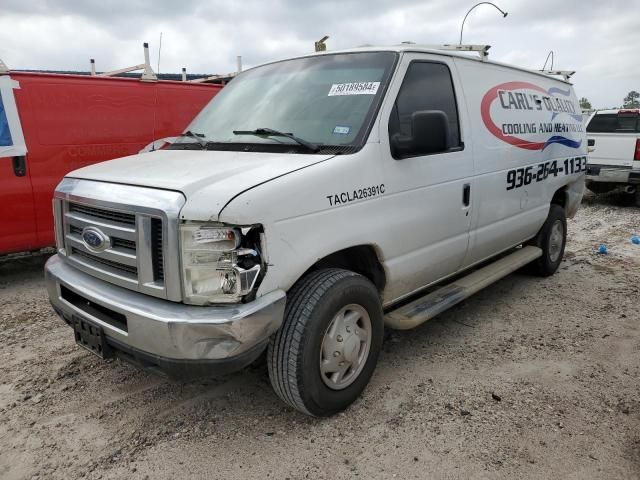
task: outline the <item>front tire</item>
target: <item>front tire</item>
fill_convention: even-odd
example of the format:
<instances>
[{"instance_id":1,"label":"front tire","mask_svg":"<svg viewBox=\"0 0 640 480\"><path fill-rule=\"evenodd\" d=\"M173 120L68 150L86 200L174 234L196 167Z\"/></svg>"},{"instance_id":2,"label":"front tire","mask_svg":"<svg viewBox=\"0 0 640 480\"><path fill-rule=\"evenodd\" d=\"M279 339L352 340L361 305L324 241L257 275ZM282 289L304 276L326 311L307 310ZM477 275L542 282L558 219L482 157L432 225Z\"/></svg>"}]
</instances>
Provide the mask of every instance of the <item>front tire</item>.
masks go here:
<instances>
[{"instance_id":1,"label":"front tire","mask_svg":"<svg viewBox=\"0 0 640 480\"><path fill-rule=\"evenodd\" d=\"M363 276L350 271L339 269L322 269L309 274L296 284L289 293L282 326L272 338L268 350L268 369L272 385L276 393L285 403L306 414L314 416L327 416L343 410L356 400L368 383L376 365L383 338L383 315L378 292L373 284Z\"/></svg>"},{"instance_id":2,"label":"front tire","mask_svg":"<svg viewBox=\"0 0 640 480\"><path fill-rule=\"evenodd\" d=\"M542 256L530 264L530 271L535 274L544 277L552 275L558 269L563 257L566 243L567 227L566 218L564 210L561 206L552 203L547 219L536 236L530 243L542 249Z\"/></svg>"}]
</instances>

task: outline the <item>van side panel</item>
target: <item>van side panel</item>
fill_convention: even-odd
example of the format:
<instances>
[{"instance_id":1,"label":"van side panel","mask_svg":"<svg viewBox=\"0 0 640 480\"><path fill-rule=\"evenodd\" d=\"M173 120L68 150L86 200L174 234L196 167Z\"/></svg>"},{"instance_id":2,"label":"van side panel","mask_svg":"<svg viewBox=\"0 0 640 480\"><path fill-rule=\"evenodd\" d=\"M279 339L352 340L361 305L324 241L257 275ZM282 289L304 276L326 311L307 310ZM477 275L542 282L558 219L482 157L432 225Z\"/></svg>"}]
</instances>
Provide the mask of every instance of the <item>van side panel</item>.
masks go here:
<instances>
[{"instance_id":1,"label":"van side panel","mask_svg":"<svg viewBox=\"0 0 640 480\"><path fill-rule=\"evenodd\" d=\"M218 85L171 82L142 82L138 79L118 78L101 78L71 75L12 73L12 77L20 83L21 89L14 91L28 151L26 162L33 189L37 243L14 247L12 251L28 250L53 245L54 239L51 203L54 188L66 173L87 165L137 153L152 140L179 134L196 115L222 87ZM0 202L6 202L2 194ZM0 250L0 254L9 252Z\"/></svg>"},{"instance_id":2,"label":"van side panel","mask_svg":"<svg viewBox=\"0 0 640 480\"><path fill-rule=\"evenodd\" d=\"M473 146L476 183L469 254L464 265L469 266L533 237L544 223L553 194L563 186L582 181L586 167L587 144L578 101L571 85L552 78L488 63L456 58L474 134Z\"/></svg>"}]
</instances>

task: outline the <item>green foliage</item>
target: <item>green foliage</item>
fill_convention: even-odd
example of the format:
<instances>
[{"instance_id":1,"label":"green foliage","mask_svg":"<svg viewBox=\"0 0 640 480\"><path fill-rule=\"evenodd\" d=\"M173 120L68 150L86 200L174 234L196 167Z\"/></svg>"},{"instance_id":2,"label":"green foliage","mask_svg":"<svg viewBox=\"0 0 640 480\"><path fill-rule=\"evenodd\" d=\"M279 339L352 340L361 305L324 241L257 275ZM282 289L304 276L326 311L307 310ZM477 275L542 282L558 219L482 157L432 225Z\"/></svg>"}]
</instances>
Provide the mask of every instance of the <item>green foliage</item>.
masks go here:
<instances>
[{"instance_id":1,"label":"green foliage","mask_svg":"<svg viewBox=\"0 0 640 480\"><path fill-rule=\"evenodd\" d=\"M586 97L582 97L579 101L580 107L582 110L591 110L592 108L592 106L588 99Z\"/></svg>"},{"instance_id":2,"label":"green foliage","mask_svg":"<svg viewBox=\"0 0 640 480\"><path fill-rule=\"evenodd\" d=\"M624 102L623 107L626 108L640 108L640 94L636 91L632 91L628 93L628 95L624 98Z\"/></svg>"}]
</instances>

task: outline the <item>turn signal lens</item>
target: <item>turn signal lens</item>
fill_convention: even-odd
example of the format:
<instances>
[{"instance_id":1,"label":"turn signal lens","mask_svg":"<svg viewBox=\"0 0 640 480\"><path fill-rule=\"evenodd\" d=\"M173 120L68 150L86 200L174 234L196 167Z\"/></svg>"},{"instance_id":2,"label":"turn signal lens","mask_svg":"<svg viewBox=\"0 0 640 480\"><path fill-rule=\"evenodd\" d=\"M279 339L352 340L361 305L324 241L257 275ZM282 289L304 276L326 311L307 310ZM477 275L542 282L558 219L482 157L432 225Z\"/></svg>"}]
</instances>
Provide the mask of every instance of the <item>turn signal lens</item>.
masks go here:
<instances>
[{"instance_id":1,"label":"turn signal lens","mask_svg":"<svg viewBox=\"0 0 640 480\"><path fill-rule=\"evenodd\" d=\"M201 227L192 231L192 240L195 245L216 244L214 248L223 251L230 251L236 249L240 242L240 234L233 229L210 227Z\"/></svg>"}]
</instances>

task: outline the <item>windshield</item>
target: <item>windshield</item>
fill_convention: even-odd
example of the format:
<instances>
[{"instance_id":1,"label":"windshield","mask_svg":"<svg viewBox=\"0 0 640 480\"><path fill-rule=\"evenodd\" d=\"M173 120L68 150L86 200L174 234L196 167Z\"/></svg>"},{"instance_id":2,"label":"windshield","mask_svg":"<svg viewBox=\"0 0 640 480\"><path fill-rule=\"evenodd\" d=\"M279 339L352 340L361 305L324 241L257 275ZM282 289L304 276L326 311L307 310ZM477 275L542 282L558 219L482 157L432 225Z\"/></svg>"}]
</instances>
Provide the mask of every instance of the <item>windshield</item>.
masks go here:
<instances>
[{"instance_id":1,"label":"windshield","mask_svg":"<svg viewBox=\"0 0 640 480\"><path fill-rule=\"evenodd\" d=\"M364 141L390 77L396 56L394 52L368 52L360 53L322 55L279 62L246 71L234 79L207 105L186 130L196 134L209 145L213 143L245 144L286 144L287 148L297 145L291 138L281 135L271 135L260 129L268 129L282 133L292 134L302 140L321 146L360 146ZM182 137L179 142L194 143L194 138Z\"/></svg>"}]
</instances>

